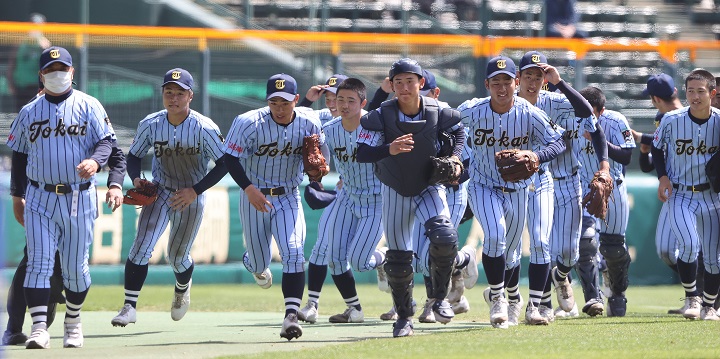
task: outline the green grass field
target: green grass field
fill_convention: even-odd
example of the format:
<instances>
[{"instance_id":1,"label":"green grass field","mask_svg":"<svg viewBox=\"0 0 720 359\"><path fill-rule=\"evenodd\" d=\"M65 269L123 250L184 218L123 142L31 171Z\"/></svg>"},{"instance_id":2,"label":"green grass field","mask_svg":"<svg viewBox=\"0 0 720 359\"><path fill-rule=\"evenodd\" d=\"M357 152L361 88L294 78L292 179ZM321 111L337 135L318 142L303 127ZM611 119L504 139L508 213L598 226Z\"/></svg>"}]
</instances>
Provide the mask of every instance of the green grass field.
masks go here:
<instances>
[{"instance_id":1,"label":"green grass field","mask_svg":"<svg viewBox=\"0 0 720 359\"><path fill-rule=\"evenodd\" d=\"M625 318L587 317L556 321L548 326L535 327L522 325L504 330L491 328L488 323L488 308L482 298L482 284L465 292L471 304L471 312L459 315L449 325L415 323L415 336L406 338L392 338L391 322L379 321L379 314L390 308L390 295L378 291L375 285L362 285L358 289L367 322L361 324L331 325L326 321L329 316L344 311L344 303L332 284L326 284L320 303L320 318L316 324L303 324L303 337L289 342L279 337L284 308L279 282L265 291L254 285L194 285L190 310L182 321L174 322L170 319L169 308L172 296L172 286L147 286L143 289L138 307L138 323L124 328L111 327L110 320L123 303L123 289L118 286L93 286L83 309L85 347L81 349L62 349L62 325L54 325L50 328L52 348L41 352L21 347L3 347L3 356L9 358L111 358L301 358L481 358L490 357L565 358L720 358L720 323L693 321L665 314L668 308L681 307L681 286L631 287L628 291L628 314ZM418 303L424 302L423 290L416 289ZM575 287L576 293L581 296L581 288ZM29 318L25 327L29 332Z\"/></svg>"}]
</instances>

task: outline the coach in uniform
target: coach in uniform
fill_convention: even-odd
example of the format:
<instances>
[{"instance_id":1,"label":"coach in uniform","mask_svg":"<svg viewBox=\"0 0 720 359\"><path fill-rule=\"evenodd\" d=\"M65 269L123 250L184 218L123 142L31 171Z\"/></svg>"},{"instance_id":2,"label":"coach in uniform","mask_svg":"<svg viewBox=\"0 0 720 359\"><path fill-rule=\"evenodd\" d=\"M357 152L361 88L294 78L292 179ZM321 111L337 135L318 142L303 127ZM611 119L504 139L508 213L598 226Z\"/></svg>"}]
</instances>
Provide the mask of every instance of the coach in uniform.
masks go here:
<instances>
[{"instance_id":1,"label":"coach in uniform","mask_svg":"<svg viewBox=\"0 0 720 359\"><path fill-rule=\"evenodd\" d=\"M24 286L27 303L33 322L31 335L26 343L26 349L45 349L50 347L50 336L47 330L47 314L50 286L49 280L53 269L55 251L60 250L66 298L66 313L64 323L64 347L82 347L84 342L80 313L91 283L88 264L89 248L93 240L95 220L98 214L94 175L107 161L111 153L113 131L104 108L96 99L80 91L72 89L73 68L71 55L63 47L51 47L42 52L40 59L40 73L46 93L24 107L12 123L7 143L13 150L12 172L16 187L26 187L23 219L27 235L28 265ZM23 202L21 197L13 197L14 202Z\"/></svg>"}]
</instances>

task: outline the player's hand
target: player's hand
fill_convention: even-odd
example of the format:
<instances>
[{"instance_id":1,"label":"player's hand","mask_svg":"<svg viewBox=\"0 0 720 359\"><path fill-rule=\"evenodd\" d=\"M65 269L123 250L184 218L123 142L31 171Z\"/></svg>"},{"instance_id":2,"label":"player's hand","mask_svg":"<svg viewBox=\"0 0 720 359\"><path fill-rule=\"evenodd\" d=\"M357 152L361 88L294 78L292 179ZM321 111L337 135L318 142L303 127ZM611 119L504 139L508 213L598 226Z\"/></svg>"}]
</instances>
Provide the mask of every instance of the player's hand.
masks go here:
<instances>
[{"instance_id":1,"label":"player's hand","mask_svg":"<svg viewBox=\"0 0 720 359\"><path fill-rule=\"evenodd\" d=\"M124 198L123 193L121 189L116 187L110 187L106 194L106 202L108 206L113 212L123 204L123 200Z\"/></svg>"},{"instance_id":2,"label":"player's hand","mask_svg":"<svg viewBox=\"0 0 720 359\"><path fill-rule=\"evenodd\" d=\"M336 185L336 190L340 190L341 189L343 185L343 182L342 178L340 179L339 180Z\"/></svg>"},{"instance_id":3,"label":"player's hand","mask_svg":"<svg viewBox=\"0 0 720 359\"><path fill-rule=\"evenodd\" d=\"M673 189L672 184L667 176L664 176L659 179L660 182L658 190L658 197L662 202L666 202L668 199L672 194Z\"/></svg>"},{"instance_id":4,"label":"player's hand","mask_svg":"<svg viewBox=\"0 0 720 359\"><path fill-rule=\"evenodd\" d=\"M583 134L583 137L587 140L592 141L592 137L590 133L587 131L586 130Z\"/></svg>"},{"instance_id":5,"label":"player's hand","mask_svg":"<svg viewBox=\"0 0 720 359\"><path fill-rule=\"evenodd\" d=\"M640 152L644 154L646 154L650 153L651 149L651 146L646 144L640 144Z\"/></svg>"},{"instance_id":6,"label":"player's hand","mask_svg":"<svg viewBox=\"0 0 720 359\"><path fill-rule=\"evenodd\" d=\"M397 155L397 154L410 152L413 148L414 142L412 134L405 134L395 139L390 145L389 151L391 155Z\"/></svg>"},{"instance_id":7,"label":"player's hand","mask_svg":"<svg viewBox=\"0 0 720 359\"><path fill-rule=\"evenodd\" d=\"M76 170L80 178L84 179L88 179L95 175L99 169L99 163L92 159L84 159L80 164L76 166Z\"/></svg>"},{"instance_id":8,"label":"player's hand","mask_svg":"<svg viewBox=\"0 0 720 359\"><path fill-rule=\"evenodd\" d=\"M310 88L307 92L305 96L308 100L313 102L317 101L324 92L327 85L315 85Z\"/></svg>"},{"instance_id":9,"label":"player's hand","mask_svg":"<svg viewBox=\"0 0 720 359\"><path fill-rule=\"evenodd\" d=\"M556 68L546 63L538 63L538 65L544 71L545 75L544 77L547 82L551 83L554 85L556 85L562 80L558 71Z\"/></svg>"},{"instance_id":10,"label":"player's hand","mask_svg":"<svg viewBox=\"0 0 720 359\"><path fill-rule=\"evenodd\" d=\"M252 184L244 189L250 203L254 208L260 212L268 213L273 207L271 203L261 191Z\"/></svg>"},{"instance_id":11,"label":"player's hand","mask_svg":"<svg viewBox=\"0 0 720 359\"><path fill-rule=\"evenodd\" d=\"M184 210L197 199L198 195L193 188L183 188L173 192L169 200L169 204L170 208L176 211L180 211Z\"/></svg>"},{"instance_id":12,"label":"player's hand","mask_svg":"<svg viewBox=\"0 0 720 359\"><path fill-rule=\"evenodd\" d=\"M142 188L146 186L147 185L151 185L152 183L152 182L145 179L139 178L135 178L133 181L133 186L136 188Z\"/></svg>"},{"instance_id":13,"label":"player's hand","mask_svg":"<svg viewBox=\"0 0 720 359\"><path fill-rule=\"evenodd\" d=\"M640 142L643 134L637 131L631 129L631 132L635 141L636 142Z\"/></svg>"},{"instance_id":14,"label":"player's hand","mask_svg":"<svg viewBox=\"0 0 720 359\"><path fill-rule=\"evenodd\" d=\"M394 92L393 86L391 80L390 81L389 77L385 77L382 82L381 87L383 91L389 94Z\"/></svg>"},{"instance_id":15,"label":"player's hand","mask_svg":"<svg viewBox=\"0 0 720 359\"><path fill-rule=\"evenodd\" d=\"M20 225L24 227L24 219L25 199L21 197L12 196L13 204L13 212L16 220Z\"/></svg>"}]
</instances>

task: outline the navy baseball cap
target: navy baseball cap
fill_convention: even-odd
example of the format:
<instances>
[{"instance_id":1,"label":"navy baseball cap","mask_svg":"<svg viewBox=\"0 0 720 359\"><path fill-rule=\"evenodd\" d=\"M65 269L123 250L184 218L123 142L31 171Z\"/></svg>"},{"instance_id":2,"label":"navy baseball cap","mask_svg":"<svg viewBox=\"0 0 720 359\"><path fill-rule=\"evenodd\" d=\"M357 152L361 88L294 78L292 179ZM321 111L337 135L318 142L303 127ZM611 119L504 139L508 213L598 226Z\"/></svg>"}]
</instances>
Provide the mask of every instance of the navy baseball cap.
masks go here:
<instances>
[{"instance_id":1,"label":"navy baseball cap","mask_svg":"<svg viewBox=\"0 0 720 359\"><path fill-rule=\"evenodd\" d=\"M72 66L72 58L69 52L64 48L56 46L52 46L44 50L41 55L39 61L39 66L41 71L46 68L53 63L60 62L68 66Z\"/></svg>"},{"instance_id":2,"label":"navy baseball cap","mask_svg":"<svg viewBox=\"0 0 720 359\"><path fill-rule=\"evenodd\" d=\"M425 79L425 83L423 87L420 91L420 95L422 96L426 96L430 91L431 90L437 88L436 80L434 75L429 71L425 70L422 70L423 74L423 76Z\"/></svg>"},{"instance_id":3,"label":"navy baseball cap","mask_svg":"<svg viewBox=\"0 0 720 359\"><path fill-rule=\"evenodd\" d=\"M489 60L487 66L486 75L486 79L489 79L497 75L502 74L507 74L512 78L516 78L516 67L512 59L508 57L502 56L498 56Z\"/></svg>"},{"instance_id":4,"label":"navy baseball cap","mask_svg":"<svg viewBox=\"0 0 720 359\"><path fill-rule=\"evenodd\" d=\"M330 190L324 190L320 183L312 181L305 187L304 196L305 200L309 207L314 210L321 209L327 207L336 197L336 191Z\"/></svg>"},{"instance_id":5,"label":"navy baseball cap","mask_svg":"<svg viewBox=\"0 0 720 359\"><path fill-rule=\"evenodd\" d=\"M188 71L181 68L175 68L170 70L165 74L163 82L162 87L170 83L175 83L182 87L183 89L188 90L192 90L194 85L194 81L192 75Z\"/></svg>"},{"instance_id":6,"label":"navy baseball cap","mask_svg":"<svg viewBox=\"0 0 720 359\"><path fill-rule=\"evenodd\" d=\"M396 75L403 73L412 73L422 77L423 73L422 69L418 62L412 59L408 58L404 58L394 62L389 71L389 77L391 81Z\"/></svg>"},{"instance_id":7,"label":"navy baseball cap","mask_svg":"<svg viewBox=\"0 0 720 359\"><path fill-rule=\"evenodd\" d=\"M292 76L282 73L281 74L277 74L270 77L267 83L267 95L266 100L269 100L273 97L279 96L288 101L294 101L297 94L297 85L296 81Z\"/></svg>"},{"instance_id":8,"label":"navy baseball cap","mask_svg":"<svg viewBox=\"0 0 720 359\"><path fill-rule=\"evenodd\" d=\"M520 65L520 71L533 67L540 67L537 63L547 63L547 59L545 55L537 51L529 51L521 58Z\"/></svg>"},{"instance_id":9,"label":"navy baseball cap","mask_svg":"<svg viewBox=\"0 0 720 359\"><path fill-rule=\"evenodd\" d=\"M666 74L662 73L657 75L652 75L648 80L646 89L642 93L643 96L647 96L651 95L666 99L671 98L675 91L675 87L673 78Z\"/></svg>"},{"instance_id":10,"label":"navy baseball cap","mask_svg":"<svg viewBox=\"0 0 720 359\"><path fill-rule=\"evenodd\" d=\"M328 87L324 89L332 93L336 93L337 91L337 87L344 81L348 78L347 76L340 74L335 74L328 78L329 79L325 82Z\"/></svg>"}]
</instances>

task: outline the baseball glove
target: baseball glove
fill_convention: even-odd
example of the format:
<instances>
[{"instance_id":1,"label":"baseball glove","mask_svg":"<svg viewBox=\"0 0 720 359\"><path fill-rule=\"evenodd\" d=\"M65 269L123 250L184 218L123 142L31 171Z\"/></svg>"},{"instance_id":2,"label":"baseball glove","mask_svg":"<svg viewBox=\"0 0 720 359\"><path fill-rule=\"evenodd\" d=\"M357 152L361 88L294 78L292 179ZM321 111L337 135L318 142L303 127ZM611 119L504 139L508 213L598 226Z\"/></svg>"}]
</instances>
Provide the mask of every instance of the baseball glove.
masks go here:
<instances>
[{"instance_id":1,"label":"baseball glove","mask_svg":"<svg viewBox=\"0 0 720 359\"><path fill-rule=\"evenodd\" d=\"M459 184L460 177L464 168L462 162L455 156L451 156L447 157L431 157L433 167L429 181L430 184L442 184L455 185Z\"/></svg>"},{"instance_id":2,"label":"baseball glove","mask_svg":"<svg viewBox=\"0 0 720 359\"><path fill-rule=\"evenodd\" d=\"M328 174L329 170L325 159L320 149L320 138L318 134L312 134L314 135L304 137L302 150L304 170L308 175L310 180L318 182L322 179L322 177Z\"/></svg>"},{"instance_id":3,"label":"baseball glove","mask_svg":"<svg viewBox=\"0 0 720 359\"><path fill-rule=\"evenodd\" d=\"M589 213L597 218L604 220L607 214L610 195L613 190L614 186L613 180L609 173L604 171L599 171L595 173L594 177L588 186L589 190L587 194L583 198L582 205L587 211Z\"/></svg>"},{"instance_id":4,"label":"baseball glove","mask_svg":"<svg viewBox=\"0 0 720 359\"><path fill-rule=\"evenodd\" d=\"M157 200L158 196L158 186L155 184L147 184L144 186L139 188L135 188L129 189L124 197L123 203L129 205L139 206L143 206L151 204Z\"/></svg>"},{"instance_id":5,"label":"baseball glove","mask_svg":"<svg viewBox=\"0 0 720 359\"><path fill-rule=\"evenodd\" d=\"M503 180L507 182L518 182L530 178L534 173L538 172L539 164L539 160L537 156L534 152L527 150L510 149L500 151L495 154L495 161Z\"/></svg>"}]
</instances>

